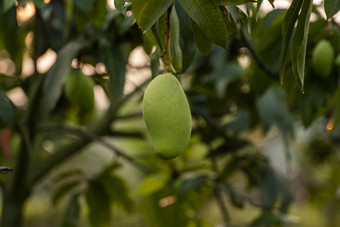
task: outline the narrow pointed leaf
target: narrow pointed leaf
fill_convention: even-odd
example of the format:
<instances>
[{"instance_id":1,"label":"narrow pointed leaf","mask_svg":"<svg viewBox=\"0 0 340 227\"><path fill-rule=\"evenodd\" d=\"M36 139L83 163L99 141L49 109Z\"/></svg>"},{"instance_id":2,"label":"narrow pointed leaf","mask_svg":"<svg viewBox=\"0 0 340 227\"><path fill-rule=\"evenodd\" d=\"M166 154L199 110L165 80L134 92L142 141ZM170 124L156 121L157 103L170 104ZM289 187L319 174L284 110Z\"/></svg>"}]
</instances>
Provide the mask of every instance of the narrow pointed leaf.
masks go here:
<instances>
[{"instance_id":1,"label":"narrow pointed leaf","mask_svg":"<svg viewBox=\"0 0 340 227\"><path fill-rule=\"evenodd\" d=\"M58 53L56 62L48 72L44 81L43 88L43 108L45 115L52 111L59 99L63 89L63 85L65 81L71 70L71 63L78 53L83 43L78 40L74 40L65 45Z\"/></svg>"},{"instance_id":2,"label":"narrow pointed leaf","mask_svg":"<svg viewBox=\"0 0 340 227\"><path fill-rule=\"evenodd\" d=\"M240 5L250 3L256 2L256 0L216 0L216 4L217 3L221 5Z\"/></svg>"},{"instance_id":3,"label":"narrow pointed leaf","mask_svg":"<svg viewBox=\"0 0 340 227\"><path fill-rule=\"evenodd\" d=\"M76 194L72 196L70 200L64 216L61 227L78 227L79 225L80 207L79 198L79 194Z\"/></svg>"},{"instance_id":4,"label":"narrow pointed leaf","mask_svg":"<svg viewBox=\"0 0 340 227\"><path fill-rule=\"evenodd\" d=\"M325 0L324 3L324 9L327 16L327 19L329 19L339 12L340 8L340 0Z\"/></svg>"},{"instance_id":5,"label":"narrow pointed leaf","mask_svg":"<svg viewBox=\"0 0 340 227\"><path fill-rule=\"evenodd\" d=\"M121 13L126 17L126 12L127 8L123 5L127 2L130 2L130 0L114 0L114 4L117 10Z\"/></svg>"},{"instance_id":6,"label":"narrow pointed leaf","mask_svg":"<svg viewBox=\"0 0 340 227\"><path fill-rule=\"evenodd\" d=\"M62 197L69 192L79 185L80 182L77 180L75 181L73 181L65 183L59 186L54 193L52 200L53 204L53 206L56 206Z\"/></svg>"},{"instance_id":7,"label":"narrow pointed leaf","mask_svg":"<svg viewBox=\"0 0 340 227\"><path fill-rule=\"evenodd\" d=\"M92 227L107 227L111 226L110 223L110 215L111 211L110 206L110 202L109 197L105 190L101 184L97 182L93 182L87 189L85 193L85 196L87 204L89 208L88 218Z\"/></svg>"},{"instance_id":8,"label":"narrow pointed leaf","mask_svg":"<svg viewBox=\"0 0 340 227\"><path fill-rule=\"evenodd\" d=\"M124 86L125 82L125 74L126 70L125 65L126 61L119 47L112 48L110 44L106 39L102 39L101 41L100 39L100 57L101 61L105 64L107 71L110 77L110 89L111 93L114 97L118 97L122 95L123 93Z\"/></svg>"},{"instance_id":9,"label":"narrow pointed leaf","mask_svg":"<svg viewBox=\"0 0 340 227\"><path fill-rule=\"evenodd\" d=\"M213 0L209 1L203 0L179 0L180 3L189 16L193 19L209 39L215 43L223 48L227 49L227 44L228 32L227 27L225 23L224 16L219 8L218 4Z\"/></svg>"},{"instance_id":10,"label":"narrow pointed leaf","mask_svg":"<svg viewBox=\"0 0 340 227\"><path fill-rule=\"evenodd\" d=\"M151 28L160 17L164 14L166 10L170 7L174 0L149 0L144 7L139 17L139 27L144 31L146 31Z\"/></svg>"},{"instance_id":11,"label":"narrow pointed leaf","mask_svg":"<svg viewBox=\"0 0 340 227\"><path fill-rule=\"evenodd\" d=\"M0 91L0 120L1 120L8 126L12 128L14 125L14 112L12 104L4 93Z\"/></svg>"},{"instance_id":12,"label":"narrow pointed leaf","mask_svg":"<svg viewBox=\"0 0 340 227\"><path fill-rule=\"evenodd\" d=\"M211 50L212 46L212 42L207 38L203 32L196 23L192 20L192 29L196 46L200 53L204 56L209 54Z\"/></svg>"},{"instance_id":13,"label":"narrow pointed leaf","mask_svg":"<svg viewBox=\"0 0 340 227\"><path fill-rule=\"evenodd\" d=\"M131 3L134 16L135 20L136 19L137 23L138 25L140 21L139 20L140 16L145 5L147 4L148 0L132 0L132 2Z\"/></svg>"},{"instance_id":14,"label":"narrow pointed leaf","mask_svg":"<svg viewBox=\"0 0 340 227\"><path fill-rule=\"evenodd\" d=\"M313 2L312 0L304 0L302 7L301 12L299 16L298 23L295 34L293 39L291 55L293 72L300 78L300 81L302 86L302 90L303 90L304 84L304 78L306 50L308 35L311 10L312 10Z\"/></svg>"},{"instance_id":15,"label":"narrow pointed leaf","mask_svg":"<svg viewBox=\"0 0 340 227\"><path fill-rule=\"evenodd\" d=\"M281 83L283 83L283 79L285 63L286 56L293 31L294 26L298 17L298 16L303 0L294 0L292 3L285 16L282 26L283 43L280 56L280 77Z\"/></svg>"},{"instance_id":16,"label":"narrow pointed leaf","mask_svg":"<svg viewBox=\"0 0 340 227\"><path fill-rule=\"evenodd\" d=\"M178 15L177 15L175 6L173 7L171 11L170 18L170 46L169 44L170 52L170 59L171 65L174 71L178 73L182 71L182 51L180 45L180 27Z\"/></svg>"}]
</instances>

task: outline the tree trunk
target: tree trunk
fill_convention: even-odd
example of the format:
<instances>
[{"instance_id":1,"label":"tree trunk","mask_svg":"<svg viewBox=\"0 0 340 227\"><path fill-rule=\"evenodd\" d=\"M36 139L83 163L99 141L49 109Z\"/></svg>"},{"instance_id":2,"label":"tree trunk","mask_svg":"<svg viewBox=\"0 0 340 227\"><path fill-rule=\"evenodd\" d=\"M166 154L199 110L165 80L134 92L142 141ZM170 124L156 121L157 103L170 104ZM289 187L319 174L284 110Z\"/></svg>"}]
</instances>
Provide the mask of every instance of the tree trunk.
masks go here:
<instances>
[{"instance_id":1,"label":"tree trunk","mask_svg":"<svg viewBox=\"0 0 340 227\"><path fill-rule=\"evenodd\" d=\"M12 195L8 195L7 193L4 193L3 198L2 213L1 218L1 222L0 226L3 227L18 227L22 226L23 216L23 206L26 199L26 197L16 197Z\"/></svg>"}]
</instances>

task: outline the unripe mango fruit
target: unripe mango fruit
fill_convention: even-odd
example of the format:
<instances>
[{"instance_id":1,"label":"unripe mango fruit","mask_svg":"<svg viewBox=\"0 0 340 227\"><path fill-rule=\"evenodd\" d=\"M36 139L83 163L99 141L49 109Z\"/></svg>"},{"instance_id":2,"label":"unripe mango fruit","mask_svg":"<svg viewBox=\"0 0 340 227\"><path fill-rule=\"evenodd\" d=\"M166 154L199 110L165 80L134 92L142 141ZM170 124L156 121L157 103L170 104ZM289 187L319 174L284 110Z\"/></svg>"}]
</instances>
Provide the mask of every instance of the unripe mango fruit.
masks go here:
<instances>
[{"instance_id":1,"label":"unripe mango fruit","mask_svg":"<svg viewBox=\"0 0 340 227\"><path fill-rule=\"evenodd\" d=\"M79 70L73 70L67 78L66 82L65 83L65 95L73 105L77 107L82 111L89 111L93 109L94 105L94 81L89 77L85 75Z\"/></svg>"},{"instance_id":2,"label":"unripe mango fruit","mask_svg":"<svg viewBox=\"0 0 340 227\"><path fill-rule=\"evenodd\" d=\"M187 146L191 133L192 122L189 104L181 85L175 76L169 73L165 73L154 78L145 90L143 101L143 117L146 125L151 137L156 154L162 158L167 159L171 159L180 155Z\"/></svg>"},{"instance_id":3,"label":"unripe mango fruit","mask_svg":"<svg viewBox=\"0 0 340 227\"><path fill-rule=\"evenodd\" d=\"M317 43L317 44L313 50L312 55L312 59L313 67L316 73L321 76L326 77L330 74L332 69L334 56L334 51L332 46L330 42L326 40L322 40Z\"/></svg>"}]
</instances>

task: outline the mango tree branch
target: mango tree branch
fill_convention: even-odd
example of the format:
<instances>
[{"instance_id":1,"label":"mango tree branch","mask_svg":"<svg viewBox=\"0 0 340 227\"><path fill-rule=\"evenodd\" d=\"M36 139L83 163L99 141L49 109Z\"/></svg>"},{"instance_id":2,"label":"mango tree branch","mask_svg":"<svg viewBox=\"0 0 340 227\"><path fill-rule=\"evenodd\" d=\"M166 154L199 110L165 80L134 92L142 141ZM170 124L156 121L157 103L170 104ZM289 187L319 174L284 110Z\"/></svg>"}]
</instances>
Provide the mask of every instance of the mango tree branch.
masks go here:
<instances>
[{"instance_id":1,"label":"mango tree branch","mask_svg":"<svg viewBox=\"0 0 340 227\"><path fill-rule=\"evenodd\" d=\"M38 163L32 162L31 164L32 170L29 174L27 182L29 187L31 187L47 174L51 170L56 166L80 151L83 148L94 140L94 138L84 137L80 137L70 143L61 145L57 148L53 154L49 156L46 160ZM118 111L122 105L126 103L131 97L141 90L142 87L150 81L150 79L145 81L131 93L117 100L111 105L107 111L104 116L94 122L84 130L89 132L91 134L100 136L108 134L110 131L110 124L114 121Z\"/></svg>"}]
</instances>

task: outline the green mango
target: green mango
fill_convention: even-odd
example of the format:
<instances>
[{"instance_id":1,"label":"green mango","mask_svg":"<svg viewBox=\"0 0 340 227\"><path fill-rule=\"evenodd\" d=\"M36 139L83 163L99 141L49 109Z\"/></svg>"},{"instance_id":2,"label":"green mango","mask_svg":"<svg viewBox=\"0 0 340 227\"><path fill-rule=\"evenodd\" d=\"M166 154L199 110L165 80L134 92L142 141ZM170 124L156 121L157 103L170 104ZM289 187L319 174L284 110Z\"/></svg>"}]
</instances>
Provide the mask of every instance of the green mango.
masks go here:
<instances>
[{"instance_id":1,"label":"green mango","mask_svg":"<svg viewBox=\"0 0 340 227\"><path fill-rule=\"evenodd\" d=\"M326 40L322 40L317 43L317 44L313 50L312 55L312 61L313 67L316 73L321 76L324 77L328 77L331 72L333 64L334 56L334 51L332 46L330 42Z\"/></svg>"},{"instance_id":2,"label":"green mango","mask_svg":"<svg viewBox=\"0 0 340 227\"><path fill-rule=\"evenodd\" d=\"M143 101L143 117L146 125L151 137L156 154L162 158L167 159L172 159L180 155L185 149L188 143L191 134L192 122L191 113L188 101L180 83L175 76L169 73L165 73L154 78L145 90Z\"/></svg>"},{"instance_id":3,"label":"green mango","mask_svg":"<svg viewBox=\"0 0 340 227\"><path fill-rule=\"evenodd\" d=\"M94 105L94 81L89 77L85 75L79 70L73 70L67 78L64 89L65 89L65 96L70 100L71 104L79 108L79 110L84 111L90 111L93 109Z\"/></svg>"}]
</instances>

